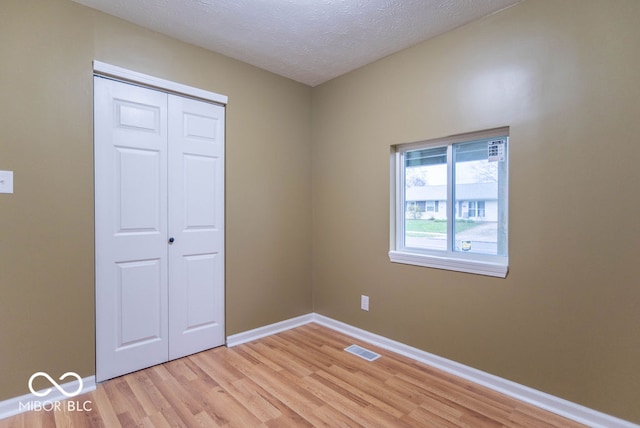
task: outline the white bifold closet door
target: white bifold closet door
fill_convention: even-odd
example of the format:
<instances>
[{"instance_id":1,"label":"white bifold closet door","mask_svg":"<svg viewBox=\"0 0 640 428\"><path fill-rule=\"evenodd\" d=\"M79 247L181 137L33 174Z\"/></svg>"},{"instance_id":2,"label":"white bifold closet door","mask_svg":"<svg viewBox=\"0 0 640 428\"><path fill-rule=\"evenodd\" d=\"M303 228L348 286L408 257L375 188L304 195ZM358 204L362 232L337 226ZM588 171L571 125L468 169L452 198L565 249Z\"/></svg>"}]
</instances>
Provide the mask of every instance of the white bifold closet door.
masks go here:
<instances>
[{"instance_id":1,"label":"white bifold closet door","mask_svg":"<svg viewBox=\"0 0 640 428\"><path fill-rule=\"evenodd\" d=\"M100 381L224 344L224 106L213 104L96 76L94 82L95 234L96 266L96 380Z\"/></svg>"}]
</instances>

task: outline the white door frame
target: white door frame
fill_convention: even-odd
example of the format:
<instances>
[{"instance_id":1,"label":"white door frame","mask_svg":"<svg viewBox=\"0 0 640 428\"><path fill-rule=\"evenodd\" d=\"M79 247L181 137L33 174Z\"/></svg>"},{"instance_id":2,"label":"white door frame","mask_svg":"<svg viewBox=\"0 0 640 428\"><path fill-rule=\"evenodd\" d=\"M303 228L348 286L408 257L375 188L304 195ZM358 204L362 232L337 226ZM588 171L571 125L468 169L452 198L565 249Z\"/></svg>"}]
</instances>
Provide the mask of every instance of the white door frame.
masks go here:
<instances>
[{"instance_id":1,"label":"white door frame","mask_svg":"<svg viewBox=\"0 0 640 428\"><path fill-rule=\"evenodd\" d=\"M159 78L130 70L95 60L94 59L93 64L94 73L106 77L110 77L127 82L134 83L176 94L200 99L212 102L226 106L229 101L227 96L208 91L182 84Z\"/></svg>"}]
</instances>

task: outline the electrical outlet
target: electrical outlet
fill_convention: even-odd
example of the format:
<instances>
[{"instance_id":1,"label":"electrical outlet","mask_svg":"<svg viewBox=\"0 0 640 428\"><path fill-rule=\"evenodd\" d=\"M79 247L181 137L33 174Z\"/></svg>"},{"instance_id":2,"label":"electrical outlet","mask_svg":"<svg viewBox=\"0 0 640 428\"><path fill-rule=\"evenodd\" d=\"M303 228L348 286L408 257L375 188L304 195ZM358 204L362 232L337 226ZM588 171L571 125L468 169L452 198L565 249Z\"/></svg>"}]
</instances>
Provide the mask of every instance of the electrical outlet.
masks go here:
<instances>
[{"instance_id":1,"label":"electrical outlet","mask_svg":"<svg viewBox=\"0 0 640 428\"><path fill-rule=\"evenodd\" d=\"M361 295L361 309L367 311L369 311L369 296L363 295Z\"/></svg>"}]
</instances>

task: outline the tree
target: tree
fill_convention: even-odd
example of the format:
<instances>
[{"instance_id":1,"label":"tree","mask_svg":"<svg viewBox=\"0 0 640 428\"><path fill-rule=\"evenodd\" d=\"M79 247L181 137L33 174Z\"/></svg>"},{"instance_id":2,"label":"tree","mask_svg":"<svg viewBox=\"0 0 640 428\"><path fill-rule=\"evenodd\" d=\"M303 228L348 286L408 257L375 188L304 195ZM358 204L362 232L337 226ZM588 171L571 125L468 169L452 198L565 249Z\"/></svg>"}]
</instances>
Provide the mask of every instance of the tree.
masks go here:
<instances>
[{"instance_id":1,"label":"tree","mask_svg":"<svg viewBox=\"0 0 640 428\"><path fill-rule=\"evenodd\" d=\"M413 202L408 205L407 210L412 219L420 219L422 216L423 211L417 203Z\"/></svg>"},{"instance_id":2,"label":"tree","mask_svg":"<svg viewBox=\"0 0 640 428\"><path fill-rule=\"evenodd\" d=\"M471 162L470 167L476 183L481 183L498 182L498 162L493 162L481 161L479 162Z\"/></svg>"},{"instance_id":3,"label":"tree","mask_svg":"<svg viewBox=\"0 0 640 428\"><path fill-rule=\"evenodd\" d=\"M423 186L427 185L426 173L426 169L422 167L411 167L405 169L406 173L405 179L405 183L406 187Z\"/></svg>"}]
</instances>

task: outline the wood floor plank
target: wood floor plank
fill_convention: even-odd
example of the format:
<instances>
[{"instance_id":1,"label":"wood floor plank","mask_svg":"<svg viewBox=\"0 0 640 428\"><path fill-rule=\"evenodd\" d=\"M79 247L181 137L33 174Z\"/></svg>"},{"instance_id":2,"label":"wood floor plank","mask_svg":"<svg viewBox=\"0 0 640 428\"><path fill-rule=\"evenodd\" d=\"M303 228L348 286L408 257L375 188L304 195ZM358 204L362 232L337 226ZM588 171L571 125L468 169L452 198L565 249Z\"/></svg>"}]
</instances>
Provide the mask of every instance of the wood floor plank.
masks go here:
<instances>
[{"instance_id":1,"label":"wood floor plank","mask_svg":"<svg viewBox=\"0 0 640 428\"><path fill-rule=\"evenodd\" d=\"M273 361L263 355L255 349L257 342L248 342L243 347L245 352L253 357L259 363L255 366L266 366L274 371L278 371L282 370L282 367Z\"/></svg>"},{"instance_id":2,"label":"wood floor plank","mask_svg":"<svg viewBox=\"0 0 640 428\"><path fill-rule=\"evenodd\" d=\"M169 404L173 412L169 413L172 419L172 423L180 424L180 426L197 426L197 421L193 415L197 413L194 404L182 386L170 377L165 377L165 370L157 366L150 368L148 372L150 378L160 392Z\"/></svg>"},{"instance_id":3,"label":"wood floor plank","mask_svg":"<svg viewBox=\"0 0 640 428\"><path fill-rule=\"evenodd\" d=\"M415 409L407 415L403 416L402 420L412 425L420 426L447 427L460 427L460 414L455 414L432 407L421 406Z\"/></svg>"},{"instance_id":4,"label":"wood floor plank","mask_svg":"<svg viewBox=\"0 0 640 428\"><path fill-rule=\"evenodd\" d=\"M283 332L288 334L280 336L285 341L296 345L290 348L289 352L295 355L300 359L308 363L317 367L317 369L322 369L338 363L338 360L327 354L320 351L324 344L318 339L313 339L309 334L309 338L304 332L292 331ZM335 349L344 349L339 344Z\"/></svg>"},{"instance_id":5,"label":"wood floor plank","mask_svg":"<svg viewBox=\"0 0 640 428\"><path fill-rule=\"evenodd\" d=\"M150 415L156 413L159 406L161 408L169 405L159 393L156 394L157 390L151 382L145 382L146 375L145 377L144 371L123 377L141 407L145 415Z\"/></svg>"},{"instance_id":6,"label":"wood floor plank","mask_svg":"<svg viewBox=\"0 0 640 428\"><path fill-rule=\"evenodd\" d=\"M165 408L160 411L163 419L165 419L170 426L176 428L181 428L188 427L178 413L173 407L168 407L170 408ZM152 415L152 420L154 420L154 415ZM159 418L159 416L156 417Z\"/></svg>"},{"instance_id":7,"label":"wood floor plank","mask_svg":"<svg viewBox=\"0 0 640 428\"><path fill-rule=\"evenodd\" d=\"M324 377L318 376L316 377L308 377L302 380L303 384L311 391L327 403L324 407L328 405L348 418L345 423L349 420L353 420L358 426L365 426L369 427L378 426L402 426L402 424L397 422L397 418L394 416L365 400L340 387L336 387L334 383L329 383Z\"/></svg>"},{"instance_id":8,"label":"wood floor plank","mask_svg":"<svg viewBox=\"0 0 640 428\"><path fill-rule=\"evenodd\" d=\"M275 419L271 420L266 423L267 427L272 428L297 428L314 427L311 423L299 415L295 413L286 413L281 416Z\"/></svg>"},{"instance_id":9,"label":"wood floor plank","mask_svg":"<svg viewBox=\"0 0 640 428\"><path fill-rule=\"evenodd\" d=\"M268 367L254 370L248 377L265 390L303 418L305 415L309 414L316 408L324 403L296 383L288 381L281 381L284 379L283 374L277 372Z\"/></svg>"},{"instance_id":10,"label":"wood floor plank","mask_svg":"<svg viewBox=\"0 0 640 428\"><path fill-rule=\"evenodd\" d=\"M214 352L202 352L192 357L192 360L196 361L200 368L209 376L223 387L245 377L245 373L237 369L229 360L224 357L230 353L221 354ZM255 367L255 365L251 365L251 367Z\"/></svg>"},{"instance_id":11,"label":"wood floor plank","mask_svg":"<svg viewBox=\"0 0 640 428\"><path fill-rule=\"evenodd\" d=\"M430 381L417 384L432 397L437 397L441 400L445 400L456 408L464 409L470 413L477 413L507 423L509 414L513 411L513 406L507 406L500 402L486 398L480 393L463 387L454 382L448 383L438 379L431 379ZM397 379L416 384L413 380L403 374L399 374Z\"/></svg>"},{"instance_id":12,"label":"wood floor plank","mask_svg":"<svg viewBox=\"0 0 640 428\"><path fill-rule=\"evenodd\" d=\"M523 426L538 426L541 422L551 427L562 428L579 428L583 426L581 424L532 406L520 405L516 405L514 412L510 416L510 421L517 423Z\"/></svg>"},{"instance_id":13,"label":"wood floor plank","mask_svg":"<svg viewBox=\"0 0 640 428\"><path fill-rule=\"evenodd\" d=\"M45 416L41 418L37 417L44 412L29 412L28 414L33 417L28 418L22 426L25 428L29 428L35 426L40 426L43 428L49 428L56 427L55 414L51 412L45 412Z\"/></svg>"},{"instance_id":14,"label":"wood floor plank","mask_svg":"<svg viewBox=\"0 0 640 428\"><path fill-rule=\"evenodd\" d=\"M184 363L189 359L179 359L177 360L171 361L165 364L167 371L175 378L182 383L186 383L197 378L196 374Z\"/></svg>"},{"instance_id":15,"label":"wood floor plank","mask_svg":"<svg viewBox=\"0 0 640 428\"><path fill-rule=\"evenodd\" d=\"M525 427L578 428L582 425L510 398L502 394L383 349L357 341L348 336L316 324L308 324L297 328L230 348L224 346L130 374L98 384L94 392L76 397L76 401L90 400L91 411L82 412L66 407L58 411L34 411L20 414L0 421L0 428L41 428L151 427L155 428L200 427L284 428L289 427L474 427ZM368 362L344 351L345 347L355 343L382 355L378 360Z\"/></svg>"},{"instance_id":16,"label":"wood floor plank","mask_svg":"<svg viewBox=\"0 0 640 428\"><path fill-rule=\"evenodd\" d=\"M92 392L90 400L92 401L91 405L93 410L98 413L98 417L102 422L105 427L118 427L118 420L117 415L103 385L105 384L100 384L98 388L93 392Z\"/></svg>"},{"instance_id":17,"label":"wood floor plank","mask_svg":"<svg viewBox=\"0 0 640 428\"><path fill-rule=\"evenodd\" d=\"M262 423L259 419L250 412L243 404L239 402L225 390L221 388L217 388L208 392L203 398L209 403L207 414L222 426L237 427L242 428L247 427L256 426Z\"/></svg>"},{"instance_id":18,"label":"wood floor plank","mask_svg":"<svg viewBox=\"0 0 640 428\"><path fill-rule=\"evenodd\" d=\"M304 378L300 380L302 386L325 403L332 405L349 416L354 414L364 412L369 405L369 402L341 387L316 374Z\"/></svg>"},{"instance_id":19,"label":"wood floor plank","mask_svg":"<svg viewBox=\"0 0 640 428\"><path fill-rule=\"evenodd\" d=\"M342 379L359 390L367 394L367 400L379 408L383 409L393 416L400 417L419 406L415 403L406 399L399 394L395 394L386 388L381 388L379 383L369 377L361 372L350 372L339 366L332 366L328 371L336 377Z\"/></svg>"},{"instance_id":20,"label":"wood floor plank","mask_svg":"<svg viewBox=\"0 0 640 428\"><path fill-rule=\"evenodd\" d=\"M314 418L312 418L313 426L317 427L338 428L349 428L362 426L349 417L343 412L327 404L317 408L314 412Z\"/></svg>"},{"instance_id":21,"label":"wood floor plank","mask_svg":"<svg viewBox=\"0 0 640 428\"><path fill-rule=\"evenodd\" d=\"M293 354L290 353L285 349L277 347L279 342L270 338L266 338L259 343L254 344L252 348L257 352L272 361L280 367L285 367L296 375L301 377L310 375L315 369L315 367L299 359Z\"/></svg>"},{"instance_id":22,"label":"wood floor plank","mask_svg":"<svg viewBox=\"0 0 640 428\"><path fill-rule=\"evenodd\" d=\"M156 428L172 428L172 426L168 420L164 416L161 412L154 412L154 413L143 419L142 423L143 427Z\"/></svg>"},{"instance_id":23,"label":"wood floor plank","mask_svg":"<svg viewBox=\"0 0 640 428\"><path fill-rule=\"evenodd\" d=\"M240 379L232 384L229 389L230 393L246 406L260 421L265 422L269 420L277 418L283 414L272 403L273 399L270 401L267 397L267 393L250 379Z\"/></svg>"}]
</instances>

